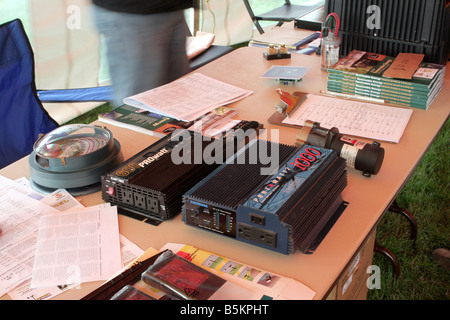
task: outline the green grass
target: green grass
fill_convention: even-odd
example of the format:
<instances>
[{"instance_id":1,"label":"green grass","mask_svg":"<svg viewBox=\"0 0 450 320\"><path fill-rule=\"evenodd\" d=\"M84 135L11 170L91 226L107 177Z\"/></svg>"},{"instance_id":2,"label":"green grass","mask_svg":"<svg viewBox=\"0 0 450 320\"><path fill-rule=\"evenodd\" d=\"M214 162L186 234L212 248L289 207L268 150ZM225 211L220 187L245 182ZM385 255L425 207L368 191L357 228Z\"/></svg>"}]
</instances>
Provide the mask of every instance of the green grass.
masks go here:
<instances>
[{"instance_id":1,"label":"green grass","mask_svg":"<svg viewBox=\"0 0 450 320\"><path fill-rule=\"evenodd\" d=\"M387 212L377 228L377 240L379 244L386 247L395 254L400 264L400 274L397 280L393 275L391 265L383 255L375 253L373 263L381 268L381 289L369 290L368 299L375 300L448 300L450 296L450 271L435 263L431 258L432 251L437 248L450 248L449 219L449 187L450 165L450 123L448 119L444 126L410 178L398 196L397 201L400 206L410 211L418 223L417 250L413 249L409 240L410 232L410 226L406 219L395 213Z\"/></svg>"},{"instance_id":2,"label":"green grass","mask_svg":"<svg viewBox=\"0 0 450 320\"><path fill-rule=\"evenodd\" d=\"M64 125L71 124L79 124L77 123L87 124L92 122L98 119L98 115L99 113L103 113L111 111L112 109L111 105L109 103L105 103L73 119L65 123L64 124Z\"/></svg>"}]
</instances>

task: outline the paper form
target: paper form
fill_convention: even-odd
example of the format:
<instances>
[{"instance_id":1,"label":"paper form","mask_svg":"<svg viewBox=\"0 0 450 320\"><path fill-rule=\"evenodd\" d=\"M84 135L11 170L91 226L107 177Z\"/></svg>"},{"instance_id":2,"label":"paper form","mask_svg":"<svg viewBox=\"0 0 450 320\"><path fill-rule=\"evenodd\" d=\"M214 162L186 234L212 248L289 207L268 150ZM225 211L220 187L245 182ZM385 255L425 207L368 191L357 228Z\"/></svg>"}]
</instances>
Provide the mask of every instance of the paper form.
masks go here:
<instances>
[{"instance_id":1,"label":"paper form","mask_svg":"<svg viewBox=\"0 0 450 320\"><path fill-rule=\"evenodd\" d=\"M12 180L0 175L0 192L3 193L7 191L5 190L14 190L20 193L28 196L35 199L40 200L45 196L35 191L29 186L29 182L28 179L24 178L17 179L16 181Z\"/></svg>"},{"instance_id":2,"label":"paper form","mask_svg":"<svg viewBox=\"0 0 450 320\"><path fill-rule=\"evenodd\" d=\"M303 126L306 120L308 120L320 123L321 127L330 129L334 127L338 128L340 133L355 136L398 143L407 125L412 114L413 110L405 108L401 108L351 100L346 100L316 95L308 94L306 100L288 117L282 122L286 124Z\"/></svg>"},{"instance_id":3,"label":"paper form","mask_svg":"<svg viewBox=\"0 0 450 320\"><path fill-rule=\"evenodd\" d=\"M54 297L61 293L73 288L75 288L80 284L61 285L43 288L31 288L31 278L22 283L14 289L8 292L8 295L14 300L46 300ZM120 235L121 252L122 256L122 261L124 268L129 265L131 261L133 261L144 252L144 251L126 238L124 236ZM122 270L118 272L119 274Z\"/></svg>"},{"instance_id":4,"label":"paper form","mask_svg":"<svg viewBox=\"0 0 450 320\"><path fill-rule=\"evenodd\" d=\"M31 277L38 227L40 216L52 212L56 212L56 210L39 201L20 192L15 189L11 188L7 190L0 188L2 191L0 194L0 226L1 230L0 239L0 296L4 294L25 280Z\"/></svg>"},{"instance_id":5,"label":"paper form","mask_svg":"<svg viewBox=\"0 0 450 320\"><path fill-rule=\"evenodd\" d=\"M31 284L32 288L74 283L102 280L108 279L122 268L118 227L118 220L117 209L108 205L93 206L80 210L43 215L40 220Z\"/></svg>"},{"instance_id":6,"label":"paper form","mask_svg":"<svg viewBox=\"0 0 450 320\"><path fill-rule=\"evenodd\" d=\"M6 293L14 300L49 299L79 284L53 286L49 287L32 289L30 286L40 215L44 213L61 211L71 209L83 209L84 207L64 189L59 189L46 196L40 195L29 187L29 181L25 178L12 180L0 175L0 191L3 195L0 199L0 232L0 253L0 296ZM119 234L122 263L123 268L144 251L123 236ZM26 224L11 228L11 222L19 222L24 219L15 220L24 215L21 209L35 218L28 220ZM21 248L29 246L26 255ZM27 227L24 232L19 232L23 227ZM22 259L26 263L21 263Z\"/></svg>"},{"instance_id":7,"label":"paper form","mask_svg":"<svg viewBox=\"0 0 450 320\"><path fill-rule=\"evenodd\" d=\"M199 73L194 73L170 83L124 99L124 103L139 108L147 110L171 117L183 121L193 121L203 114L216 108L242 99L250 95L253 91L246 90L209 77Z\"/></svg>"}]
</instances>

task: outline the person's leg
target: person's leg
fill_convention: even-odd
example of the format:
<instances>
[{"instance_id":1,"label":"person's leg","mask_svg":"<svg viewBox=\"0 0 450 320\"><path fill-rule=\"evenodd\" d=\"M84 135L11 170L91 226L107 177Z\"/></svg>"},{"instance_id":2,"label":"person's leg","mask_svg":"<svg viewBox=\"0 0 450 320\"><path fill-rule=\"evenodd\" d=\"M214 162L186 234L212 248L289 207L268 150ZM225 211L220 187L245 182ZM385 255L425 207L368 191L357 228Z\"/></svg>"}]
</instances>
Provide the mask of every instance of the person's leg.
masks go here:
<instances>
[{"instance_id":1,"label":"person's leg","mask_svg":"<svg viewBox=\"0 0 450 320\"><path fill-rule=\"evenodd\" d=\"M174 30L179 29L180 17L183 11L148 15L127 14L108 11L100 8L95 8L96 23L100 32L104 35L107 48L107 56L115 98L115 106L123 104L123 98L148 90L167 83L186 73L188 69L185 46L186 34L182 37L177 33L177 42L182 43L177 45L176 49L173 45ZM171 58L173 52L171 50L177 50L176 58ZM177 69L175 78L171 69ZM182 17L185 26L184 15Z\"/></svg>"},{"instance_id":2,"label":"person's leg","mask_svg":"<svg viewBox=\"0 0 450 320\"><path fill-rule=\"evenodd\" d=\"M189 62L187 57L186 46L186 39L189 34L188 27L184 15L184 11L179 11L173 14L174 24L174 28L172 31L171 40L169 46L169 55L168 59L169 63L169 67L168 71L169 77L169 82L179 78L184 75L190 71Z\"/></svg>"}]
</instances>

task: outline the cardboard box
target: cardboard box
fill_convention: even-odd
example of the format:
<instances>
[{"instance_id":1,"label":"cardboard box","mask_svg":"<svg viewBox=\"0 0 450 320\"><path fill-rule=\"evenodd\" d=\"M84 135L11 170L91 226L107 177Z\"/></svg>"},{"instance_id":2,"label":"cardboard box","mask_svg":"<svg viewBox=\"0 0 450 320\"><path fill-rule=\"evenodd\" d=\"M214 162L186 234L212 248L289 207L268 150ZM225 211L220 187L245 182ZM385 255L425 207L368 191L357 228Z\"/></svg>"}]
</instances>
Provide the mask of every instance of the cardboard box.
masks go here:
<instances>
[{"instance_id":1,"label":"cardboard box","mask_svg":"<svg viewBox=\"0 0 450 320\"><path fill-rule=\"evenodd\" d=\"M336 285L327 297L328 300L366 300L368 288L367 285L367 280L371 273L367 273L367 269L372 263L376 233L374 231L371 236L367 239L365 243L340 276Z\"/></svg>"}]
</instances>

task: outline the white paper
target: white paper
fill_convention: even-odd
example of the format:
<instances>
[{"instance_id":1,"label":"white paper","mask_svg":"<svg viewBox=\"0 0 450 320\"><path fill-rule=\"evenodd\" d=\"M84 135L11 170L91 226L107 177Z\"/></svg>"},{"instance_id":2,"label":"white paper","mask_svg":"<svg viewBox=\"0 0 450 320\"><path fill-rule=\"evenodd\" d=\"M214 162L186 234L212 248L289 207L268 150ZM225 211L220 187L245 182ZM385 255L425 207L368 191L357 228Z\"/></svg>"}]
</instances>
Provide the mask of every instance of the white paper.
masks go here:
<instances>
[{"instance_id":1,"label":"white paper","mask_svg":"<svg viewBox=\"0 0 450 320\"><path fill-rule=\"evenodd\" d=\"M0 217L0 297L27 279L31 278L39 220L41 215L56 212L56 210L14 188L8 188L4 186L9 183L0 185Z\"/></svg>"},{"instance_id":2,"label":"white paper","mask_svg":"<svg viewBox=\"0 0 450 320\"><path fill-rule=\"evenodd\" d=\"M218 107L237 101L246 97L253 92L223 82L209 77L199 73L194 73L170 83L124 99L124 103L139 108L147 110L171 117L183 121L193 121L201 115Z\"/></svg>"},{"instance_id":3,"label":"white paper","mask_svg":"<svg viewBox=\"0 0 450 320\"><path fill-rule=\"evenodd\" d=\"M193 36L187 37L186 42L186 48L188 59L191 59L198 55L209 48L212 44L213 43L215 38L215 34L206 32L198 31L197 31L195 36Z\"/></svg>"},{"instance_id":4,"label":"white paper","mask_svg":"<svg viewBox=\"0 0 450 320\"><path fill-rule=\"evenodd\" d=\"M0 175L0 192L3 193L7 190L11 190L12 189L22 194L38 200L42 199L44 196L34 190L30 187L29 182L26 178L23 177L15 181Z\"/></svg>"},{"instance_id":5,"label":"white paper","mask_svg":"<svg viewBox=\"0 0 450 320\"><path fill-rule=\"evenodd\" d=\"M59 286L54 286L47 288L34 288L34 289L30 287L31 282L31 278L30 278L19 285L8 293L11 299L16 300L47 300L68 290L76 287L80 284L63 285Z\"/></svg>"},{"instance_id":6,"label":"white paper","mask_svg":"<svg viewBox=\"0 0 450 320\"><path fill-rule=\"evenodd\" d=\"M78 208L84 208L84 206L70 194L67 190L63 189L57 189L50 194L45 197L40 201L59 211L61 211Z\"/></svg>"},{"instance_id":7,"label":"white paper","mask_svg":"<svg viewBox=\"0 0 450 320\"><path fill-rule=\"evenodd\" d=\"M79 210L41 216L40 222L31 284L32 288L101 280L107 280L122 268L118 227L117 207L99 205Z\"/></svg>"},{"instance_id":8,"label":"white paper","mask_svg":"<svg viewBox=\"0 0 450 320\"><path fill-rule=\"evenodd\" d=\"M320 123L321 127L330 128L334 127L338 128L340 133L367 138L398 143L408 123L413 111L410 109L387 106L357 101L340 99L316 95L308 94L306 100L288 117L282 123L302 126L308 120Z\"/></svg>"},{"instance_id":9,"label":"white paper","mask_svg":"<svg viewBox=\"0 0 450 320\"><path fill-rule=\"evenodd\" d=\"M76 288L79 284L64 285L54 286L46 288L31 288L31 278L21 284L17 287L9 292L8 291L8 295L14 300L47 300L52 298L72 288ZM121 251L123 267L125 268L129 263L135 259L144 252L144 251L126 238L120 234L120 239Z\"/></svg>"},{"instance_id":10,"label":"white paper","mask_svg":"<svg viewBox=\"0 0 450 320\"><path fill-rule=\"evenodd\" d=\"M51 298L78 285L79 284L60 285L42 288L34 288L30 287L40 215L71 209L84 210L84 206L64 189L59 189L44 197L30 188L28 179L23 178L12 180L0 175L0 219L0 296L6 293L14 300L43 300ZM123 236L119 234L122 264L123 268L144 251ZM110 207L110 203L100 205L100 207ZM22 223L25 219L26 223Z\"/></svg>"},{"instance_id":11,"label":"white paper","mask_svg":"<svg viewBox=\"0 0 450 320\"><path fill-rule=\"evenodd\" d=\"M76 286L79 284L61 285L44 288L37 288L33 289L30 287L31 281L31 269L30 273L26 280L21 283L16 287L8 292L8 295L14 300L47 300ZM64 189L59 189L40 199L40 202L45 204L59 211L62 211L71 208L84 208L83 206ZM28 179L23 177L14 181L24 187L31 189ZM35 197L31 191L28 195ZM34 252L32 261L34 262ZM37 231L35 235L37 238Z\"/></svg>"}]
</instances>

